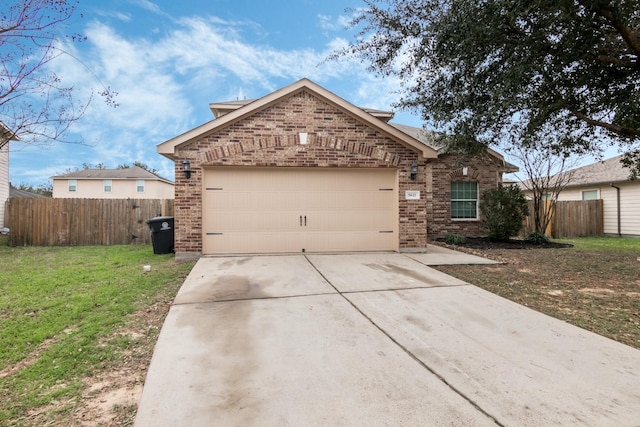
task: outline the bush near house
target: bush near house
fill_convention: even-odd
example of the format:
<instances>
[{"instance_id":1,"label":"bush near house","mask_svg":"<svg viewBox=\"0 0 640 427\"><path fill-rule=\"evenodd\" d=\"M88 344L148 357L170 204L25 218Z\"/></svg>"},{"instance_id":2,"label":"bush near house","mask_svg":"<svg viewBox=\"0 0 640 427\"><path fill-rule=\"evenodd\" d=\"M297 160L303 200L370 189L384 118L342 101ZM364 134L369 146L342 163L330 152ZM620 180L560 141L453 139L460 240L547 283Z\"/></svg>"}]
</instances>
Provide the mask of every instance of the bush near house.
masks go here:
<instances>
[{"instance_id":1,"label":"bush near house","mask_svg":"<svg viewBox=\"0 0 640 427\"><path fill-rule=\"evenodd\" d=\"M512 185L500 187L483 192L480 205L480 209L482 213L483 225L488 234L489 239L500 241L508 240L513 236L518 235L524 226L524 221L529 213L528 204L523 192L518 186Z\"/></svg>"}]
</instances>

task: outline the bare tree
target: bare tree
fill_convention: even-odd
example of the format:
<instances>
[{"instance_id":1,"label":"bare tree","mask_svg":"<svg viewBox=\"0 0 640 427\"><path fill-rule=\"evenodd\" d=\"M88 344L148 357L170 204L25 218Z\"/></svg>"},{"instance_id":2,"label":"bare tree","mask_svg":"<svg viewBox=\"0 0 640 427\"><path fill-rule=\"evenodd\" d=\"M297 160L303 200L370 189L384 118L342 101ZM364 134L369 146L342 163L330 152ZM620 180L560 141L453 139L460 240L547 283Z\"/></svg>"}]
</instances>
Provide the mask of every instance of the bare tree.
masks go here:
<instances>
[{"instance_id":1,"label":"bare tree","mask_svg":"<svg viewBox=\"0 0 640 427\"><path fill-rule=\"evenodd\" d=\"M2 2L2 13L0 13L0 121L24 143L44 143L54 141L63 141L71 124L79 119L84 113L91 99L80 101L74 98L73 87L65 85L61 76L51 69L51 65L54 60L62 55L71 55L61 47L66 43L84 42L85 38L78 34L63 34L76 9L78 2L62 0L14 0ZM108 105L116 106L114 98L117 94L103 85L100 94ZM8 140L3 138L0 142L0 149Z\"/></svg>"},{"instance_id":2,"label":"bare tree","mask_svg":"<svg viewBox=\"0 0 640 427\"><path fill-rule=\"evenodd\" d=\"M531 193L533 204L533 213L535 231L544 235L553 215L554 207L560 194L571 181L580 158L576 156L571 157L555 152L552 148L544 146L531 147L517 146L512 146L505 150L517 160L521 167L521 172L516 175L525 189Z\"/></svg>"}]
</instances>

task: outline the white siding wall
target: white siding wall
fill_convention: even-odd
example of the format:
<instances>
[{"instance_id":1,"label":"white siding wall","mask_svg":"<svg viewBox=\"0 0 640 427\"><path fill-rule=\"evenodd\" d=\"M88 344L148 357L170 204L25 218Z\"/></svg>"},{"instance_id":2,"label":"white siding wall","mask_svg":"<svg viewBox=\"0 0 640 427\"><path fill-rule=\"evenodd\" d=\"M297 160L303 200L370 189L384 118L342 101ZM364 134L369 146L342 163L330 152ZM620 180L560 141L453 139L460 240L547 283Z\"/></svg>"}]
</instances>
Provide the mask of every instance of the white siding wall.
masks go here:
<instances>
[{"instance_id":1,"label":"white siding wall","mask_svg":"<svg viewBox=\"0 0 640 427\"><path fill-rule=\"evenodd\" d=\"M145 191L139 194L136 189L136 179L124 180L120 180L112 179L112 192L104 192L104 179L98 179L94 180L88 179L77 179L77 191L73 192L68 192L68 179L53 179L53 198L80 198L113 199L124 199L128 198L137 199L174 199L174 187L172 184L155 180L145 180Z\"/></svg>"},{"instance_id":2,"label":"white siding wall","mask_svg":"<svg viewBox=\"0 0 640 427\"><path fill-rule=\"evenodd\" d=\"M564 190L559 196L559 201L568 200L582 200L582 191L598 190L599 198L603 199L604 219L604 230L605 234L618 234L617 209L617 190L608 185L591 186L577 187ZM628 235L640 236L640 182L629 182L616 184L620 189L621 213L621 234Z\"/></svg>"},{"instance_id":3,"label":"white siding wall","mask_svg":"<svg viewBox=\"0 0 640 427\"><path fill-rule=\"evenodd\" d=\"M8 142L5 146L0 149L0 228L4 226L4 215L5 203L9 197L9 145Z\"/></svg>"}]
</instances>

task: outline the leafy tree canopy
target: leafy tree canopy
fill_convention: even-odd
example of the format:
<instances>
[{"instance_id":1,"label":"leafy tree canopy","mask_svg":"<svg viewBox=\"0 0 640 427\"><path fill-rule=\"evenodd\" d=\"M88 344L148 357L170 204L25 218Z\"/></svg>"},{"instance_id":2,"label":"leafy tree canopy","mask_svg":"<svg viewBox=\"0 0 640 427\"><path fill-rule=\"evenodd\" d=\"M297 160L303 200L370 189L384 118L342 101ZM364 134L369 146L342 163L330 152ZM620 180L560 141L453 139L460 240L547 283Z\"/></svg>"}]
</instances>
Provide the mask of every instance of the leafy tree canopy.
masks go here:
<instances>
[{"instance_id":1,"label":"leafy tree canopy","mask_svg":"<svg viewBox=\"0 0 640 427\"><path fill-rule=\"evenodd\" d=\"M450 148L472 154L490 145L501 143L528 146L545 145L564 155L599 152L609 145L617 145L633 159L640 145L640 10L637 0L365 0L366 8L359 10L352 24L360 28L359 38L336 56L354 53L370 64L370 69L386 75L398 75L404 83L403 97L398 106L420 110L427 125L444 133ZM640 170L640 156L636 156L633 165Z\"/></svg>"}]
</instances>

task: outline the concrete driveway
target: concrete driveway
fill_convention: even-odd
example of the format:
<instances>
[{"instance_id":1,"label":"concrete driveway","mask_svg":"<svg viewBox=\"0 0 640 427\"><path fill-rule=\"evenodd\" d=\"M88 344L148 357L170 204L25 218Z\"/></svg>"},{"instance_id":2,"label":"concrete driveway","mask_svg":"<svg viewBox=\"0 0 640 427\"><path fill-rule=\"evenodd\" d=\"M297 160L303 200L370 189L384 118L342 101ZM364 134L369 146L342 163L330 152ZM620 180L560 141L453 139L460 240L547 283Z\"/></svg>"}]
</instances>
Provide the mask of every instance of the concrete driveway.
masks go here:
<instances>
[{"instance_id":1,"label":"concrete driveway","mask_svg":"<svg viewBox=\"0 0 640 427\"><path fill-rule=\"evenodd\" d=\"M535 312L427 267L428 263L489 261L439 250L424 254L379 254L222 257L200 259L180 290L164 324L149 369L136 420L135 426L446 426L552 426L640 426L640 351Z\"/></svg>"}]
</instances>

